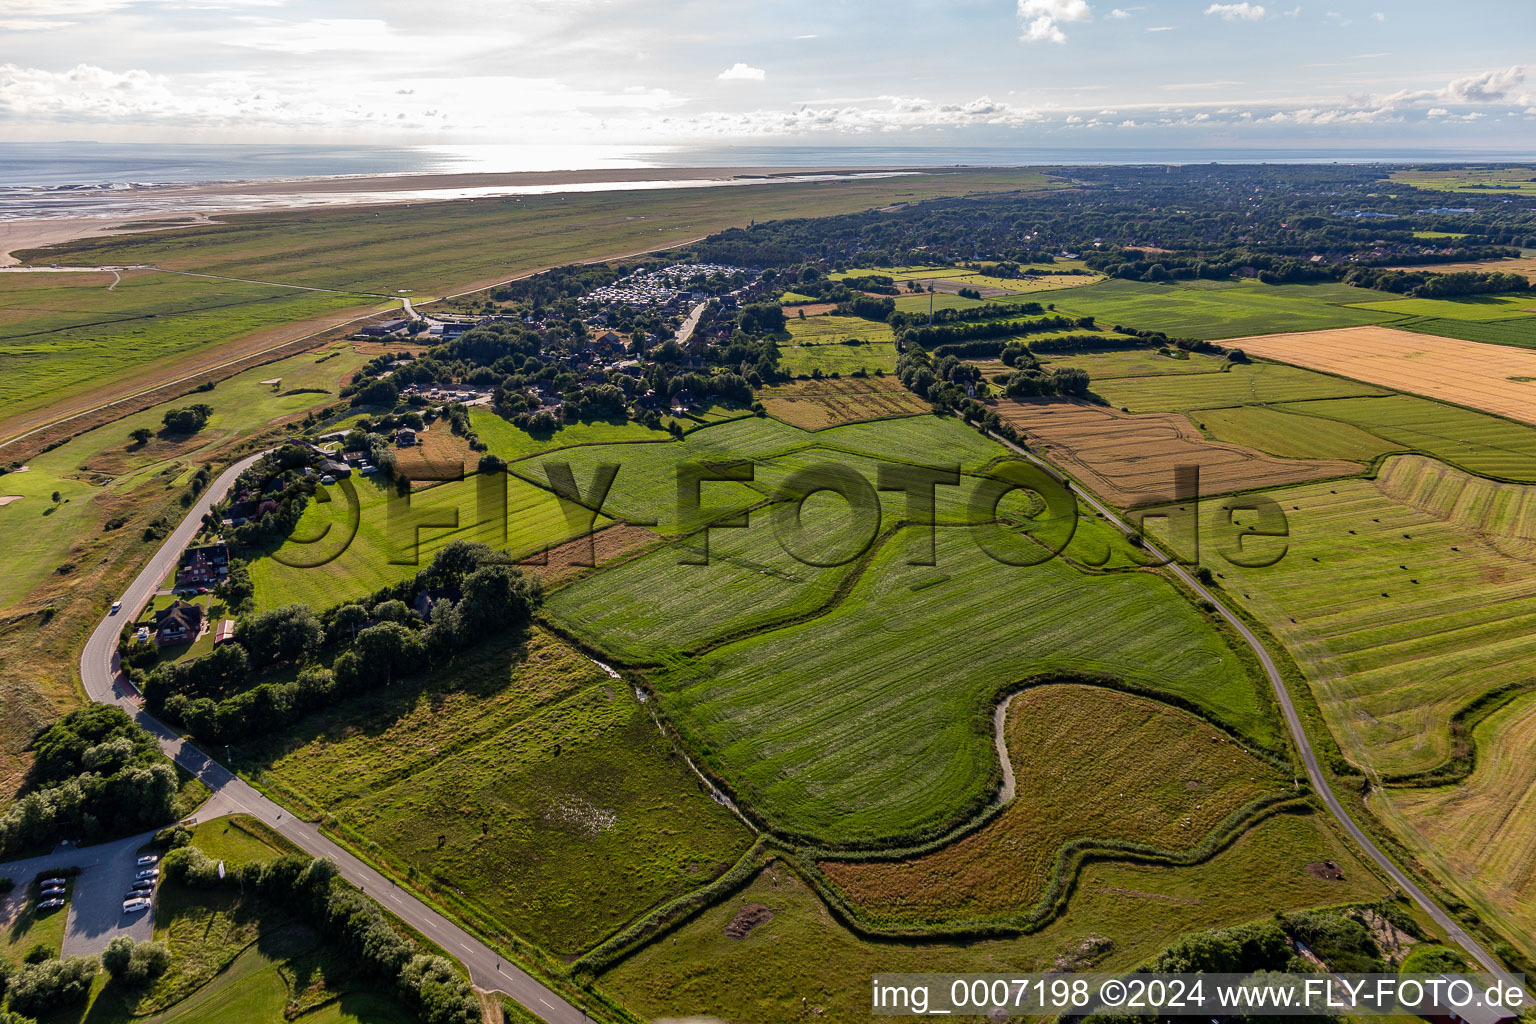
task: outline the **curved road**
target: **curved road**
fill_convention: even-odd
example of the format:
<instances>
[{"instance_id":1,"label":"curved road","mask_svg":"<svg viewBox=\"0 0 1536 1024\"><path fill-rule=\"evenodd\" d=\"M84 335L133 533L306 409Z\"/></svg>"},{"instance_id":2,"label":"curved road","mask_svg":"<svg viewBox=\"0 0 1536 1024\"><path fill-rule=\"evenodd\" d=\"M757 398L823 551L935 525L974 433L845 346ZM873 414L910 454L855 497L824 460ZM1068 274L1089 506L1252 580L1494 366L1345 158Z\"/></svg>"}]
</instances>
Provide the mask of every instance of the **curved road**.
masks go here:
<instances>
[{"instance_id":1,"label":"curved road","mask_svg":"<svg viewBox=\"0 0 1536 1024\"><path fill-rule=\"evenodd\" d=\"M338 864L340 875L464 964L476 988L505 993L550 1024L585 1024L590 1018L527 973L510 964L498 953L323 835L315 825L299 820L139 707L137 692L120 670L116 648L121 627L143 608L175 565L183 548L198 534L204 514L227 493L239 474L260 458L260 452L232 464L199 497L182 521L122 595L122 611L107 616L93 631L84 648L80 664L82 682L92 701L119 705L158 740L166 753L210 788L213 794L197 813L201 820L240 812L261 820L311 856L328 858Z\"/></svg>"},{"instance_id":2,"label":"curved road","mask_svg":"<svg viewBox=\"0 0 1536 1024\"><path fill-rule=\"evenodd\" d=\"M1151 557L1160 561L1201 598L1210 602L1217 612L1242 636L1260 661L1273 689L1289 730L1300 754L1311 785L1328 809L1356 842L1406 894L1418 904L1455 944L1459 945L1481 964L1482 968L1508 986L1519 987L1515 978L1432 899L1366 835L1335 795L1324 777L1312 746L1279 671L1267 649L1246 624L1182 567L1144 539L1143 548ZM1132 537L1136 532L1109 508L1050 464L1000 436L989 435L1040 467L1067 487L1123 534Z\"/></svg>"}]
</instances>

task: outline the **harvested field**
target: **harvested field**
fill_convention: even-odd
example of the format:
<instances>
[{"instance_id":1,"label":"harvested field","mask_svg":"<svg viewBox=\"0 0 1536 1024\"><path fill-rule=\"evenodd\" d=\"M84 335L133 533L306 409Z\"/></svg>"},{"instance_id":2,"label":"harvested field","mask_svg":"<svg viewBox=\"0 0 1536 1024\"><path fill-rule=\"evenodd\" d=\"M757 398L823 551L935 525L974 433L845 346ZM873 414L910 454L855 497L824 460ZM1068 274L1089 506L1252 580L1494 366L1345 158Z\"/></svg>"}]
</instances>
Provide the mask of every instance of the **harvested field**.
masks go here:
<instances>
[{"instance_id":1,"label":"harvested field","mask_svg":"<svg viewBox=\"0 0 1536 1024\"><path fill-rule=\"evenodd\" d=\"M787 305L782 308L786 318L798 317L801 312L807 317L826 314L837 308L837 303L823 303L809 302L795 305Z\"/></svg>"},{"instance_id":2,"label":"harvested field","mask_svg":"<svg viewBox=\"0 0 1536 1024\"><path fill-rule=\"evenodd\" d=\"M1394 267L1389 269L1413 272L1449 273L1456 272L1493 272L1522 274L1536 282L1536 257L1523 256L1517 258Z\"/></svg>"},{"instance_id":3,"label":"harvested field","mask_svg":"<svg viewBox=\"0 0 1536 1024\"><path fill-rule=\"evenodd\" d=\"M1345 376L1536 424L1536 353L1508 346L1432 337L1378 326L1244 338L1231 343L1252 354Z\"/></svg>"},{"instance_id":4,"label":"harvested field","mask_svg":"<svg viewBox=\"0 0 1536 1024\"><path fill-rule=\"evenodd\" d=\"M763 389L758 395L771 416L795 426L810 431L847 423L919 414L929 412L931 405L908 390L894 377L871 377L794 381L780 386Z\"/></svg>"},{"instance_id":5,"label":"harvested field","mask_svg":"<svg viewBox=\"0 0 1536 1024\"><path fill-rule=\"evenodd\" d=\"M1192 464L1201 466L1201 492L1213 494L1349 475L1359 472L1362 467L1350 461L1282 459L1243 446L1206 439L1185 416L1168 413L1133 415L1084 402L1051 401L1023 402L1004 400L995 405L1001 417L1021 431L1098 494L1118 507L1153 504L1171 497L1175 467Z\"/></svg>"},{"instance_id":6,"label":"harvested field","mask_svg":"<svg viewBox=\"0 0 1536 1024\"><path fill-rule=\"evenodd\" d=\"M913 923L994 918L1027 912L1046 890L1063 844L1076 839L1127 840L1176 851L1194 847L1232 811L1287 782L1266 762L1241 749L1229 736L1193 715L1147 698L1091 686L1049 685L1021 692L1009 704L1005 734L1017 781L1017 796L1002 814L978 832L931 854L905 861L823 861L821 868L852 902L876 921ZM1084 737L1094 737L1095 757L1082 757Z\"/></svg>"},{"instance_id":7,"label":"harvested field","mask_svg":"<svg viewBox=\"0 0 1536 1024\"><path fill-rule=\"evenodd\" d=\"M1536 829L1536 760L1529 755L1536 743L1536 701L1527 696L1494 713L1474 730L1480 756L1473 774L1464 784L1427 789L1392 789L1383 792L1401 820L1447 871L1512 920L1517 935L1536 935L1536 848L1531 841Z\"/></svg>"},{"instance_id":8,"label":"harvested field","mask_svg":"<svg viewBox=\"0 0 1536 1024\"><path fill-rule=\"evenodd\" d=\"M1151 347L1124 350L1066 355L1040 353L1040 357L1050 368L1075 367L1086 370L1095 381L1108 378L1220 372L1226 364L1224 357L1190 353L1178 357L1163 355Z\"/></svg>"},{"instance_id":9,"label":"harvested field","mask_svg":"<svg viewBox=\"0 0 1536 1024\"><path fill-rule=\"evenodd\" d=\"M1536 652L1536 525L1536 487L1491 482L1420 455L1389 457L1375 478L1332 481L1271 492L1289 519L1288 552L1277 564L1245 569L1220 559L1210 562L1225 590L1266 622L1290 650L1316 692L1324 716L1347 759L1379 774L1420 772L1437 766L1451 753L1450 718L1458 709L1497 686L1528 677ZM1214 511L1204 524L1214 528Z\"/></svg>"}]
</instances>

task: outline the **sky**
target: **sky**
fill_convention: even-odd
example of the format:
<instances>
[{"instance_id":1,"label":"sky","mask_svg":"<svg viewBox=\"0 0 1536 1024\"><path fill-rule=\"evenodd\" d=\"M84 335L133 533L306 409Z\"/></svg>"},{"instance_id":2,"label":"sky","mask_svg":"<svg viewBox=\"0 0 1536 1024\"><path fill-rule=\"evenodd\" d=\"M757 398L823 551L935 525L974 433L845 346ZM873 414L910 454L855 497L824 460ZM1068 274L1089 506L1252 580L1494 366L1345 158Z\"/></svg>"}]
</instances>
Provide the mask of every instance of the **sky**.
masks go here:
<instances>
[{"instance_id":1,"label":"sky","mask_svg":"<svg viewBox=\"0 0 1536 1024\"><path fill-rule=\"evenodd\" d=\"M1528 0L1334 0L1294 3L1065 0L429 0L0 0L0 139L195 142L686 146L724 144L1140 147L1391 146L1536 150L1536 4Z\"/></svg>"}]
</instances>

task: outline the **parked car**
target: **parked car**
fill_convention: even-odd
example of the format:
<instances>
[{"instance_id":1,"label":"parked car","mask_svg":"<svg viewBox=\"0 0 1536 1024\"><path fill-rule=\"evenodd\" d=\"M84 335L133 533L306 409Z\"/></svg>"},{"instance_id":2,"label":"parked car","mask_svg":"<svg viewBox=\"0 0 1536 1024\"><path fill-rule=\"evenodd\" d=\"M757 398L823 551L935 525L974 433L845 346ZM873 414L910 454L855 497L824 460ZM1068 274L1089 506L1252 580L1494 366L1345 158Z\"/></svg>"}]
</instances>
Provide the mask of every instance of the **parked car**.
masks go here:
<instances>
[{"instance_id":1,"label":"parked car","mask_svg":"<svg viewBox=\"0 0 1536 1024\"><path fill-rule=\"evenodd\" d=\"M66 901L61 898L52 898L41 901L37 905L37 910L50 910L65 907Z\"/></svg>"},{"instance_id":2,"label":"parked car","mask_svg":"<svg viewBox=\"0 0 1536 1024\"><path fill-rule=\"evenodd\" d=\"M147 868L140 871L136 874L135 878L139 880L154 879L158 877L158 868Z\"/></svg>"},{"instance_id":3,"label":"parked car","mask_svg":"<svg viewBox=\"0 0 1536 1024\"><path fill-rule=\"evenodd\" d=\"M157 883L152 879L141 879L133 882L130 888L137 891L152 891Z\"/></svg>"},{"instance_id":4,"label":"parked car","mask_svg":"<svg viewBox=\"0 0 1536 1024\"><path fill-rule=\"evenodd\" d=\"M56 896L62 896L66 891L66 887L61 885L56 886L46 886L41 888L40 892L41 898L48 898Z\"/></svg>"},{"instance_id":5,"label":"parked car","mask_svg":"<svg viewBox=\"0 0 1536 1024\"><path fill-rule=\"evenodd\" d=\"M150 899L141 897L128 899L123 904L123 909L124 913L134 913L146 910L151 906L152 901Z\"/></svg>"},{"instance_id":6,"label":"parked car","mask_svg":"<svg viewBox=\"0 0 1536 1024\"><path fill-rule=\"evenodd\" d=\"M154 865L158 863L158 856L153 854L141 856L137 859L137 866L144 867Z\"/></svg>"},{"instance_id":7,"label":"parked car","mask_svg":"<svg viewBox=\"0 0 1536 1024\"><path fill-rule=\"evenodd\" d=\"M40 880L39 885L44 888L63 887L66 883L66 879L62 877L55 877Z\"/></svg>"}]
</instances>

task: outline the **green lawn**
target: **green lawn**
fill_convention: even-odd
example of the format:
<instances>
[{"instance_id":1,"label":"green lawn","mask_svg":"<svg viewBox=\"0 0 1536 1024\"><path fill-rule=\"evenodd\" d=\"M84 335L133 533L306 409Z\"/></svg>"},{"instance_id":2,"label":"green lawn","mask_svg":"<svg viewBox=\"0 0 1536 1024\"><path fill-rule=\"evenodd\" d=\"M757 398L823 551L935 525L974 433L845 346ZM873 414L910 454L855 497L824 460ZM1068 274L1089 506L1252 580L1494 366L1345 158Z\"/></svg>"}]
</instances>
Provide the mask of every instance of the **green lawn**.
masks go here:
<instances>
[{"instance_id":1,"label":"green lawn","mask_svg":"<svg viewBox=\"0 0 1536 1024\"><path fill-rule=\"evenodd\" d=\"M70 561L70 549L86 535L98 533L127 494L149 483L173 492L183 489L188 476L217 450L266 426L336 399L341 382L365 360L344 342L246 371L219 384L216 388L158 405L84 433L30 460L25 471L0 475L0 494L21 497L0 507L0 532L17 540L7 546L7 571L0 575L0 608L14 603L47 579ZM128 435L139 426L160 431L164 412L197 402L209 404L214 410L205 429L188 438L158 435L142 448L133 443ZM258 382L281 377L284 383L276 389ZM50 495L57 489L62 502L55 507Z\"/></svg>"},{"instance_id":2,"label":"green lawn","mask_svg":"<svg viewBox=\"0 0 1536 1024\"><path fill-rule=\"evenodd\" d=\"M747 851L751 834L729 811L711 799L632 693L552 635L536 630L470 652L449 670L312 715L284 736L243 747L241 763L261 766L260 779L300 810L332 814L340 828L397 869L452 897L452 892L518 934L560 954L581 952L657 904L709 881Z\"/></svg>"},{"instance_id":3,"label":"green lawn","mask_svg":"<svg viewBox=\"0 0 1536 1024\"><path fill-rule=\"evenodd\" d=\"M1379 396L1387 393L1374 386L1278 363L1255 362L1235 365L1223 373L1152 377L1130 377L1093 380L1092 389L1114 406L1126 408L1134 413L1157 412L1184 412L1193 410L1356 396Z\"/></svg>"},{"instance_id":4,"label":"green lawn","mask_svg":"<svg viewBox=\"0 0 1536 1024\"><path fill-rule=\"evenodd\" d=\"M1531 311L1536 309L1536 295L1525 293L1512 295L1479 295L1445 299L1411 298L1352 303L1352 308L1374 311L1401 317L1423 317L1478 321L1499 320L1509 318L1530 318Z\"/></svg>"},{"instance_id":5,"label":"green lawn","mask_svg":"<svg viewBox=\"0 0 1536 1024\"><path fill-rule=\"evenodd\" d=\"M1270 286L1254 282L1225 282L1203 281L1157 284L1112 280L1061 293L1056 304L1076 315L1094 315L1102 325L1122 324L1142 329L1163 331L1172 336L1215 340L1261 334L1293 332L1381 323L1402 315L1353 305L1389 295L1337 284Z\"/></svg>"},{"instance_id":6,"label":"green lawn","mask_svg":"<svg viewBox=\"0 0 1536 1024\"><path fill-rule=\"evenodd\" d=\"M1185 696L1266 745L1274 741L1274 724L1244 665L1216 632L1159 577L1143 573L1090 575L1059 558L1029 569L1005 565L980 552L967 529L940 528L936 567L909 566L903 545L884 546L843 602L817 619L743 639L654 675L663 707L694 748L760 813L780 829L843 843L865 843L942 830L979 806L993 786L991 707L999 689L1028 676L1055 671L1101 673Z\"/></svg>"},{"instance_id":7,"label":"green lawn","mask_svg":"<svg viewBox=\"0 0 1536 1024\"><path fill-rule=\"evenodd\" d=\"M1283 407L1288 411L1353 425L1404 448L1420 450L1475 474L1536 483L1536 428L1486 414L1406 395L1384 397L1303 402Z\"/></svg>"},{"instance_id":8,"label":"green lawn","mask_svg":"<svg viewBox=\"0 0 1536 1024\"><path fill-rule=\"evenodd\" d=\"M791 317L787 319L787 337L780 341L780 366L785 372L796 375L808 375L819 369L824 374L848 374L857 370L894 372L896 360L893 334L889 325L860 318L823 315L804 318Z\"/></svg>"}]
</instances>

